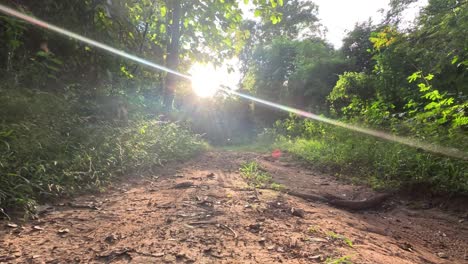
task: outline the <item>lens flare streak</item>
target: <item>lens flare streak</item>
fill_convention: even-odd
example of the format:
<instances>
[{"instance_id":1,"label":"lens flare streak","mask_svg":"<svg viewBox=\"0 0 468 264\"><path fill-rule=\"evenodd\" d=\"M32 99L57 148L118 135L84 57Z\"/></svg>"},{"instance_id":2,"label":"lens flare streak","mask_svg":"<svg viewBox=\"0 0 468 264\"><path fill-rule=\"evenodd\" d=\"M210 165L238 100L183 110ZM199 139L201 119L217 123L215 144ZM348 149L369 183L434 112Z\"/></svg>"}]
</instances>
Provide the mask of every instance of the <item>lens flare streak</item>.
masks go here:
<instances>
[{"instance_id":1,"label":"lens flare streak","mask_svg":"<svg viewBox=\"0 0 468 264\"><path fill-rule=\"evenodd\" d=\"M398 136L379 131L348 124L321 116L298 109L265 100L235 91L235 90L221 87L218 89L229 93L271 107L312 119L336 126L341 127L368 135L422 149L427 151L465 160L468 160L468 155L464 152L457 149L444 147L432 144L425 143L417 140ZM55 32L95 47L150 67L170 73L189 80L193 79L190 75L184 74L174 70L127 53L123 51L80 35L25 14L0 4L0 11L6 14L20 19L32 24Z\"/></svg>"},{"instance_id":2,"label":"lens flare streak","mask_svg":"<svg viewBox=\"0 0 468 264\"><path fill-rule=\"evenodd\" d=\"M383 139L422 149L431 152L466 160L468 160L468 157L465 152L452 148L444 147L432 144L428 144L417 140L394 135L379 131L348 124L311 113L298 109L261 99L235 91L236 90L222 88L222 90L228 93L237 95L238 96L253 101L278 109L312 119L336 126L345 128L351 130Z\"/></svg>"}]
</instances>

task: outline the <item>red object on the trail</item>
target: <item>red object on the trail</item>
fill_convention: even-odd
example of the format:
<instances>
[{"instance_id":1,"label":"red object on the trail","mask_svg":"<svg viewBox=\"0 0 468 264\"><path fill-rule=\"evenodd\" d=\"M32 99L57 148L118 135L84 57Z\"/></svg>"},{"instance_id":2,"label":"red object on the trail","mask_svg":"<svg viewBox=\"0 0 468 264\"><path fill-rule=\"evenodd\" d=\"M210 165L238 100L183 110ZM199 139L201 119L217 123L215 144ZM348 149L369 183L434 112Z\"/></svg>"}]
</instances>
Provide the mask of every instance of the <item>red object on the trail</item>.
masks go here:
<instances>
[{"instance_id":1,"label":"red object on the trail","mask_svg":"<svg viewBox=\"0 0 468 264\"><path fill-rule=\"evenodd\" d=\"M282 150L276 149L272 152L272 157L276 159L280 158L282 154L281 151Z\"/></svg>"}]
</instances>

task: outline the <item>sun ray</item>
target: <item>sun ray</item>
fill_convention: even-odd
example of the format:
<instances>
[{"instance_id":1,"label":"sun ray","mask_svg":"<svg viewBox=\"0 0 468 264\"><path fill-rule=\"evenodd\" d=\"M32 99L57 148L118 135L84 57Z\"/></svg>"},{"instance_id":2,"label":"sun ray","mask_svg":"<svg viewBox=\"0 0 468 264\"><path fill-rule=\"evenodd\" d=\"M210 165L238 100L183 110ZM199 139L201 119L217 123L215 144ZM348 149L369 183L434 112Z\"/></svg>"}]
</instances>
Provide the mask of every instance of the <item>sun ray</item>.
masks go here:
<instances>
[{"instance_id":1,"label":"sun ray","mask_svg":"<svg viewBox=\"0 0 468 264\"><path fill-rule=\"evenodd\" d=\"M192 77L191 79L192 83L192 88L196 95L203 98L210 97L214 96L219 89L221 83L220 76L223 74L210 64L205 65L199 64L195 64L189 71Z\"/></svg>"}]
</instances>

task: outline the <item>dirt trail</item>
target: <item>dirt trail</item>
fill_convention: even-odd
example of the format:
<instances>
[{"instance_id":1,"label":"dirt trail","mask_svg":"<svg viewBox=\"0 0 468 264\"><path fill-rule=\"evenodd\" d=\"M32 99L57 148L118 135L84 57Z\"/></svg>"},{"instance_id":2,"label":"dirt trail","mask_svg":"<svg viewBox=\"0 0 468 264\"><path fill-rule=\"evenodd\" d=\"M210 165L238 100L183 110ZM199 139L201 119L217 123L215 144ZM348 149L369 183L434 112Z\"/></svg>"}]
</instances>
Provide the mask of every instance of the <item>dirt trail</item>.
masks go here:
<instances>
[{"instance_id":1,"label":"dirt trail","mask_svg":"<svg viewBox=\"0 0 468 264\"><path fill-rule=\"evenodd\" d=\"M128 179L99 195L82 196L70 201L65 201L44 209L38 220L23 224L0 223L0 263L320 263L333 260L348 259L355 263L468 263L468 223L467 215L443 212L439 209L411 209L402 200L392 199L374 211L350 212L332 207L326 204L310 202L269 190L250 190L237 171L243 162L256 160L273 176L274 180L298 191L318 194L333 193L349 199L358 199L372 196L373 192L367 188L342 183L330 176L309 170L291 161L274 161L253 153L208 152L184 164L169 166L153 177Z\"/></svg>"}]
</instances>

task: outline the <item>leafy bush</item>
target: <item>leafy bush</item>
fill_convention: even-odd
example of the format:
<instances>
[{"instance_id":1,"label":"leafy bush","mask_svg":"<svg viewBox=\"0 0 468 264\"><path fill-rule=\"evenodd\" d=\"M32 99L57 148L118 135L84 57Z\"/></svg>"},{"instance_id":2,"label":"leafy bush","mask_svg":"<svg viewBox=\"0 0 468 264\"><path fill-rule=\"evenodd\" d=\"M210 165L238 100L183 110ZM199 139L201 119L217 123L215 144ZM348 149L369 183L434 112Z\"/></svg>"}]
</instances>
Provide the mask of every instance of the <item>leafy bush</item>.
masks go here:
<instances>
[{"instance_id":1,"label":"leafy bush","mask_svg":"<svg viewBox=\"0 0 468 264\"><path fill-rule=\"evenodd\" d=\"M376 188L400 188L406 186L420 185L430 187L434 191L457 193L468 193L468 162L459 159L447 157L423 151L415 148L363 135L343 129L309 120L299 120L295 122L296 129L312 132L304 133L299 136L292 136L284 133L277 136L276 146L284 149L313 165L339 174L351 176L358 181L366 182ZM287 131L283 127L277 131ZM285 124L291 125L287 120ZM277 125L283 124L279 121Z\"/></svg>"},{"instance_id":2,"label":"leafy bush","mask_svg":"<svg viewBox=\"0 0 468 264\"><path fill-rule=\"evenodd\" d=\"M78 115L74 110L74 106L67 101L49 93L25 91L3 93L0 89L0 103L2 107L0 131L0 208L22 208L32 212L38 200L66 195L85 190L100 190L112 179L120 175L152 169L170 161L186 159L204 147L204 143L199 136L192 134L189 130L174 123L140 119L132 121L123 126L111 121L91 121Z\"/></svg>"}]
</instances>

